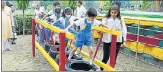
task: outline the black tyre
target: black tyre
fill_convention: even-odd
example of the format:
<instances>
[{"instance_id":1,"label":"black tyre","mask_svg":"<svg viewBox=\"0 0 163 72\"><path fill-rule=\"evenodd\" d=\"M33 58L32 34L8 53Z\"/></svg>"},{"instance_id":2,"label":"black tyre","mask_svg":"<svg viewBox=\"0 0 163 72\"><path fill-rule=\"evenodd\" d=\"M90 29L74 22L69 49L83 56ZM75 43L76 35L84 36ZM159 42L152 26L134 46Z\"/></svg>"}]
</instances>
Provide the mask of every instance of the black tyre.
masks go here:
<instances>
[{"instance_id":1,"label":"black tyre","mask_svg":"<svg viewBox=\"0 0 163 72\"><path fill-rule=\"evenodd\" d=\"M50 49L50 48L49 44L45 44L45 51L48 53Z\"/></svg>"},{"instance_id":2,"label":"black tyre","mask_svg":"<svg viewBox=\"0 0 163 72\"><path fill-rule=\"evenodd\" d=\"M97 69L97 68L94 64L90 64L88 61L82 60L74 60L65 65L66 72L67 71L96 71Z\"/></svg>"}]
</instances>

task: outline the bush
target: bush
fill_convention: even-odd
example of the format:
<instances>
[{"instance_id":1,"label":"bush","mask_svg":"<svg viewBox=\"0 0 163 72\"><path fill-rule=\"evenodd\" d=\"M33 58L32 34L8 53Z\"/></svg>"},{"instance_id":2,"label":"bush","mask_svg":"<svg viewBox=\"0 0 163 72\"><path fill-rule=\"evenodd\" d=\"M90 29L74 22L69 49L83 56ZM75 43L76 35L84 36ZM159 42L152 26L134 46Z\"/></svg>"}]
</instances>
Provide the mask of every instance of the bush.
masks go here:
<instances>
[{"instance_id":1,"label":"bush","mask_svg":"<svg viewBox=\"0 0 163 72\"><path fill-rule=\"evenodd\" d=\"M25 34L31 34L32 30L31 32L32 27L31 29L32 23L32 19L33 15L31 14L26 14L25 16L24 14L25 24ZM22 35L23 33L23 14L17 14L16 17L17 17L17 21L18 27L16 28L17 32L18 35Z\"/></svg>"}]
</instances>

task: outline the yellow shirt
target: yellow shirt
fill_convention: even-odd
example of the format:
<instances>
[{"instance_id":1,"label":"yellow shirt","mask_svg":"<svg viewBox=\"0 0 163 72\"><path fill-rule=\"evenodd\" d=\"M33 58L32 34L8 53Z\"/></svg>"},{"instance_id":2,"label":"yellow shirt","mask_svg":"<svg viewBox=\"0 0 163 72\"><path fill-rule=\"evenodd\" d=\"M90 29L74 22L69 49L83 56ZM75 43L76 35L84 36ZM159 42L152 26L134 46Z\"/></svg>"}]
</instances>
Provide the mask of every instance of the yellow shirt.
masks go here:
<instances>
[{"instance_id":1,"label":"yellow shirt","mask_svg":"<svg viewBox=\"0 0 163 72\"><path fill-rule=\"evenodd\" d=\"M12 12L10 7L5 6L3 10L2 8L2 40L7 40L7 39L12 37L12 27L13 19Z\"/></svg>"}]
</instances>

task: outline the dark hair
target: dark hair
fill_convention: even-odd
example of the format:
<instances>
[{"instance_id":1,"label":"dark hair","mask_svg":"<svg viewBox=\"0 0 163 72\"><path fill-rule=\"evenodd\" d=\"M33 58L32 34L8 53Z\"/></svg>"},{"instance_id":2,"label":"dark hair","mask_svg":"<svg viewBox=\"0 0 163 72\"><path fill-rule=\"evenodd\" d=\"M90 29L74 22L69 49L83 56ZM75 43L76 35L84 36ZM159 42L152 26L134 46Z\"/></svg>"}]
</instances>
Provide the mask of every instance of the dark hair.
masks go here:
<instances>
[{"instance_id":1,"label":"dark hair","mask_svg":"<svg viewBox=\"0 0 163 72\"><path fill-rule=\"evenodd\" d=\"M91 7L87 10L87 12L86 13L88 17L96 17L97 16L97 12L95 8Z\"/></svg>"},{"instance_id":2,"label":"dark hair","mask_svg":"<svg viewBox=\"0 0 163 72\"><path fill-rule=\"evenodd\" d=\"M112 16L110 14L111 10L116 10L118 12L117 17L117 18L121 19L120 11L119 6L115 5L114 6L113 5L111 9L109 9L109 10L105 16L105 18L110 18Z\"/></svg>"},{"instance_id":3,"label":"dark hair","mask_svg":"<svg viewBox=\"0 0 163 72\"><path fill-rule=\"evenodd\" d=\"M81 6L83 4L81 0L78 1L78 2Z\"/></svg>"},{"instance_id":4,"label":"dark hair","mask_svg":"<svg viewBox=\"0 0 163 72\"><path fill-rule=\"evenodd\" d=\"M61 8L55 8L55 13L60 14L61 12Z\"/></svg>"},{"instance_id":5,"label":"dark hair","mask_svg":"<svg viewBox=\"0 0 163 72\"><path fill-rule=\"evenodd\" d=\"M65 17L65 14L69 14L72 15L72 9L68 7L66 8L65 8L62 14L63 17Z\"/></svg>"},{"instance_id":6,"label":"dark hair","mask_svg":"<svg viewBox=\"0 0 163 72\"><path fill-rule=\"evenodd\" d=\"M59 2L55 2L53 5L56 6L61 4Z\"/></svg>"}]
</instances>

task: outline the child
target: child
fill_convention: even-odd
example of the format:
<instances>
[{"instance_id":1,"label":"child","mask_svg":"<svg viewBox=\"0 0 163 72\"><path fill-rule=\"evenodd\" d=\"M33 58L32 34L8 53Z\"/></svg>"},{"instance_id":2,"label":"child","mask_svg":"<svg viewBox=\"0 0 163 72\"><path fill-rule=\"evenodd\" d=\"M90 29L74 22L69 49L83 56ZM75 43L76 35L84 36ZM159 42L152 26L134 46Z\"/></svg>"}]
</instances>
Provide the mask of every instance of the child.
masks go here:
<instances>
[{"instance_id":1,"label":"child","mask_svg":"<svg viewBox=\"0 0 163 72\"><path fill-rule=\"evenodd\" d=\"M65 30L69 30L68 31L75 34L75 29L69 25L72 25L74 21L76 18L77 17L72 16L72 9L68 7L66 8L65 8L62 14L62 17L57 20L60 21L62 26L61 28Z\"/></svg>"},{"instance_id":2,"label":"child","mask_svg":"<svg viewBox=\"0 0 163 72\"><path fill-rule=\"evenodd\" d=\"M55 8L60 8L60 3L59 2L55 2L53 5L53 9L49 11L47 15L46 15L42 18L43 20L48 17L54 14L55 14Z\"/></svg>"},{"instance_id":3,"label":"child","mask_svg":"<svg viewBox=\"0 0 163 72\"><path fill-rule=\"evenodd\" d=\"M55 8L55 14L51 15L52 16L45 18L49 20L47 21L52 25L57 26L55 27L59 27L57 22L56 24L55 22L60 18L61 14L61 8ZM50 30L46 28L45 30L46 34L46 35L50 41L51 38L50 37ZM57 35L55 33L53 37L54 40L54 42ZM55 45L55 42L54 43Z\"/></svg>"},{"instance_id":4,"label":"child","mask_svg":"<svg viewBox=\"0 0 163 72\"><path fill-rule=\"evenodd\" d=\"M63 30L68 31L74 34L76 33L75 29L72 27L70 26L74 23L72 22L77 18L73 16L72 15L72 9L68 7L66 8L65 8L62 14L62 17L58 19L57 23L58 21L58 25L61 29L65 29ZM66 43L67 45L68 40L66 37Z\"/></svg>"},{"instance_id":5,"label":"child","mask_svg":"<svg viewBox=\"0 0 163 72\"><path fill-rule=\"evenodd\" d=\"M121 45L122 44L125 45L127 30L126 26L124 22L124 20L120 15L120 11L118 6L116 5L112 7L108 12L105 17L102 21L102 24L106 24L104 25L111 29L120 31L121 32L121 36L117 37L117 41L116 48L117 46L116 51L116 59ZM104 34L102 41L103 43L103 56L104 54L102 61L102 62L107 63L107 60L108 62L110 56L111 42L111 35L109 34ZM99 68L102 70L103 72L103 68ZM124 40L124 44L123 43Z\"/></svg>"},{"instance_id":6,"label":"child","mask_svg":"<svg viewBox=\"0 0 163 72\"><path fill-rule=\"evenodd\" d=\"M90 63L92 64L93 57L92 44L92 36L91 29L92 25L96 25L95 24L99 25L102 23L99 21L95 20L96 16L97 16L97 12L96 9L95 9L92 7L90 7L87 11L87 17L86 18L82 18L75 22L76 25L79 26L80 26L80 31L76 34L75 47L76 48L73 48L69 55L68 59L70 60L74 53L76 52L77 48L80 48L84 45L86 45L88 48L90 59Z\"/></svg>"}]
</instances>

